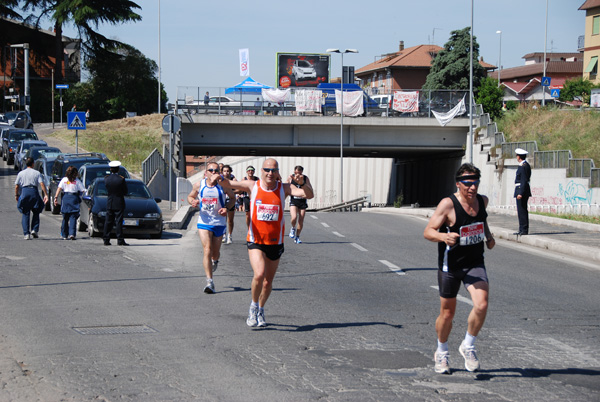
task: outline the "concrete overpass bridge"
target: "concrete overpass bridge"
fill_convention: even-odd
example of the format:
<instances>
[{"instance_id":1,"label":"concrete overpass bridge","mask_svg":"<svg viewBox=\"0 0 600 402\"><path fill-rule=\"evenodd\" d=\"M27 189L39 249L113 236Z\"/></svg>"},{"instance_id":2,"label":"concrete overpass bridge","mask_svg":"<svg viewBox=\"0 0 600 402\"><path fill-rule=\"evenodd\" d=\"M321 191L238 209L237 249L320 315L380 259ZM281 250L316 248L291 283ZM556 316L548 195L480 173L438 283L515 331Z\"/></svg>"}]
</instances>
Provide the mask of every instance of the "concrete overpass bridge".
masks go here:
<instances>
[{"instance_id":1,"label":"concrete overpass bridge","mask_svg":"<svg viewBox=\"0 0 600 402\"><path fill-rule=\"evenodd\" d=\"M388 203L393 201L398 193L402 192L406 203L418 202L422 205L433 205L454 188L452 177L465 152L470 122L467 118L456 118L443 128L435 118L389 117L344 117L343 135L340 135L340 117L315 115L305 116L278 116L183 114L180 135L177 139L180 165L180 171L184 172L183 162L186 155L332 157L340 157L340 137L342 137L344 158L389 158L393 160L390 174ZM388 172L372 172L377 176Z\"/></svg>"}]
</instances>

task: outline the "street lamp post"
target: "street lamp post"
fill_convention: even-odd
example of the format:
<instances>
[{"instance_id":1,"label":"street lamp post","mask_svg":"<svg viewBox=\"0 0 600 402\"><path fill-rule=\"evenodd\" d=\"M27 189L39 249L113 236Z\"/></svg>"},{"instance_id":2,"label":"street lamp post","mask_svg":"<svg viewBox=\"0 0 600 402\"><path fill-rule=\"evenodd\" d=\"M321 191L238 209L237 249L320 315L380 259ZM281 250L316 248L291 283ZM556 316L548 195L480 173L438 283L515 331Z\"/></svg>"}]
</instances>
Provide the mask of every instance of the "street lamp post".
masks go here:
<instances>
[{"instance_id":1,"label":"street lamp post","mask_svg":"<svg viewBox=\"0 0 600 402\"><path fill-rule=\"evenodd\" d=\"M499 30L495 32L498 34L499 34L499 52L498 71L498 87L500 87L501 81L501 72L502 68L501 61L501 50L502 36L502 32L503 31Z\"/></svg>"},{"instance_id":2,"label":"street lamp post","mask_svg":"<svg viewBox=\"0 0 600 402\"><path fill-rule=\"evenodd\" d=\"M345 53L358 53L358 50L354 49L347 49L342 52L340 49L335 48L331 48L326 50L327 53L341 53L341 63L342 67L341 74L341 88L340 101L341 105L340 109L341 113L340 136L340 194L339 199L341 204L343 201L343 128L344 106L343 96L344 92L343 90L344 78L344 66L343 57Z\"/></svg>"}]
</instances>

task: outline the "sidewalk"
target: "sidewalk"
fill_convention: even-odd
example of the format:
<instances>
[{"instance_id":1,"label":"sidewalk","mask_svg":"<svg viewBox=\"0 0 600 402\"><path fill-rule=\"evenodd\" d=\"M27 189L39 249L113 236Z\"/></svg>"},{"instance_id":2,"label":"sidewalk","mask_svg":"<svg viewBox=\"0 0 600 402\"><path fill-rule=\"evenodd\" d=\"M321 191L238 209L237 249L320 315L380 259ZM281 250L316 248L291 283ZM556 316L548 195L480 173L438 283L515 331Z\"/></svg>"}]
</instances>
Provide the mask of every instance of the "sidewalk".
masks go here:
<instances>
[{"instance_id":1,"label":"sidewalk","mask_svg":"<svg viewBox=\"0 0 600 402\"><path fill-rule=\"evenodd\" d=\"M493 207L487 208L488 216L488 223L493 234L497 238L529 245L580 258L600 263L600 225L579 222L533 214L529 214L530 225L529 235L523 236L514 235L518 228L517 212ZM434 213L434 208L399 208L388 207L384 208L363 208L362 212L414 215L429 218Z\"/></svg>"}]
</instances>

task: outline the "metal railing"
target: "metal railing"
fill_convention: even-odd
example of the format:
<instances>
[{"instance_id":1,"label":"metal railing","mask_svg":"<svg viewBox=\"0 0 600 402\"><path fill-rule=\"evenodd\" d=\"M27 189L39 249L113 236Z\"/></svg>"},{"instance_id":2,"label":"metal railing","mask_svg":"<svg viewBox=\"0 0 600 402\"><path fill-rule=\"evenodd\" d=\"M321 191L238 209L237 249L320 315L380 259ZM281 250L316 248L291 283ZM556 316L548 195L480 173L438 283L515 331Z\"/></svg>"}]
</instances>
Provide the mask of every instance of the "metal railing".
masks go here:
<instances>
[{"instance_id":1,"label":"metal railing","mask_svg":"<svg viewBox=\"0 0 600 402\"><path fill-rule=\"evenodd\" d=\"M156 172L160 171L164 176L168 170L167 164L163 157L157 149L153 149L155 150L142 162L142 178L145 184L148 184Z\"/></svg>"},{"instance_id":2,"label":"metal railing","mask_svg":"<svg viewBox=\"0 0 600 402\"><path fill-rule=\"evenodd\" d=\"M319 88L291 88L291 99L283 104L273 104L263 101L260 93L226 94L226 88L220 87L178 87L176 103L169 105L169 109L177 109L179 113L192 114L262 115L268 115L291 116L296 115L295 94L296 90L315 90ZM428 91L404 89L405 92L419 91L419 97L418 101L419 107L418 112L403 113L392 109L389 99L392 99L392 94L377 94L379 100L381 95L387 96L388 102L378 103L372 99L365 99L364 106L365 116L396 117L433 117L432 111L446 113L459 103L468 92L464 90L446 90ZM327 102L323 105L321 114L317 113L306 113L305 115L314 116L335 114L335 106L331 106L332 102ZM204 95L208 92L210 97L219 97L219 102L204 105ZM473 106L477 116L483 111ZM368 89L364 91L367 97L373 95ZM457 118L468 118L468 113L464 113ZM231 102L225 102L225 97L229 98ZM464 98L466 102L468 107L468 99Z\"/></svg>"},{"instance_id":3,"label":"metal railing","mask_svg":"<svg viewBox=\"0 0 600 402\"><path fill-rule=\"evenodd\" d=\"M332 205L327 207L315 209L316 212L350 212L355 211L360 212L365 206L370 208L371 200L371 195L369 194L362 197L352 200Z\"/></svg>"},{"instance_id":4,"label":"metal railing","mask_svg":"<svg viewBox=\"0 0 600 402\"><path fill-rule=\"evenodd\" d=\"M590 187L600 187L600 168L592 168L590 174Z\"/></svg>"},{"instance_id":5,"label":"metal railing","mask_svg":"<svg viewBox=\"0 0 600 402\"><path fill-rule=\"evenodd\" d=\"M534 151L534 166L539 169L564 168L568 168L569 164L569 160L573 157L570 150L557 150L553 151Z\"/></svg>"},{"instance_id":6,"label":"metal railing","mask_svg":"<svg viewBox=\"0 0 600 402\"><path fill-rule=\"evenodd\" d=\"M583 158L578 158L574 159L569 159L568 169L567 173L567 177L575 177L590 178L591 174L591 169L595 167L593 159Z\"/></svg>"},{"instance_id":7,"label":"metal railing","mask_svg":"<svg viewBox=\"0 0 600 402\"><path fill-rule=\"evenodd\" d=\"M522 142L510 142L502 144L502 156L506 158L515 158L515 151L517 148L521 148L525 150L530 154L532 154L537 151L537 142L533 141L526 141Z\"/></svg>"}]
</instances>

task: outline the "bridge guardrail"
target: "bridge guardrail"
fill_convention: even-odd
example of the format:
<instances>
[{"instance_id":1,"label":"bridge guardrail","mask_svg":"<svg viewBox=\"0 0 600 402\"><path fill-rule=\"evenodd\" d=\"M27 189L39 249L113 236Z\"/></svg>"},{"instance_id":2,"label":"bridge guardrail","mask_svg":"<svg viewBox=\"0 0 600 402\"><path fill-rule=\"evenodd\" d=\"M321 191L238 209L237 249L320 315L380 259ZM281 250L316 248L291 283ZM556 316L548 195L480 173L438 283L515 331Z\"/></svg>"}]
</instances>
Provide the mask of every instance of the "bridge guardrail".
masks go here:
<instances>
[{"instance_id":1,"label":"bridge guardrail","mask_svg":"<svg viewBox=\"0 0 600 402\"><path fill-rule=\"evenodd\" d=\"M359 212L365 207L365 203L370 208L371 200L371 196L369 193L368 195L352 200L336 204L326 207L315 209L316 212L350 212L354 211Z\"/></svg>"}]
</instances>

